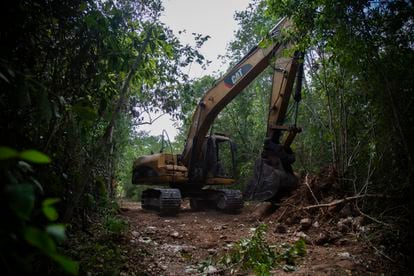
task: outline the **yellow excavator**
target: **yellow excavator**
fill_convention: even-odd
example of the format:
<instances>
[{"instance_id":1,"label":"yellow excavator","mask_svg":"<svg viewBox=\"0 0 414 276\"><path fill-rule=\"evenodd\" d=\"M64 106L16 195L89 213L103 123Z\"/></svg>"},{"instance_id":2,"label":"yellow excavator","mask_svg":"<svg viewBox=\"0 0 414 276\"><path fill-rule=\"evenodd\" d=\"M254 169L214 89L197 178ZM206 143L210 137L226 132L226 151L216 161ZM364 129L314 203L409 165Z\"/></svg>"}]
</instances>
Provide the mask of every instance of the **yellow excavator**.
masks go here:
<instances>
[{"instance_id":1,"label":"yellow excavator","mask_svg":"<svg viewBox=\"0 0 414 276\"><path fill-rule=\"evenodd\" d=\"M193 115L187 139L182 154L175 154L162 152L139 157L134 161L132 183L139 185L170 186L166 188L153 187L142 192L142 209L154 209L163 214L176 214L180 209L182 198L189 198L191 209L200 210L206 208L216 208L224 212L237 212L242 209L244 200L275 201L290 191L296 186L298 181L293 172L291 164L296 160L290 146L300 127L284 125L288 105L296 79L294 98L297 104L300 100L300 93L303 74L303 53L295 52L292 57L282 57L282 51L292 46L291 42L283 42L279 39L282 31L292 27L292 22L287 18L282 18L270 32L267 39L268 47L259 47L260 43L251 50L204 94ZM231 185L236 181L233 176L234 168L235 146L228 136L216 133L208 133L215 119L225 106L229 103L269 65L274 69L273 79L266 136L261 157L256 161L254 174L243 193L239 190L216 188ZM224 168L222 155L226 151L231 157L226 159L231 165Z\"/></svg>"}]
</instances>

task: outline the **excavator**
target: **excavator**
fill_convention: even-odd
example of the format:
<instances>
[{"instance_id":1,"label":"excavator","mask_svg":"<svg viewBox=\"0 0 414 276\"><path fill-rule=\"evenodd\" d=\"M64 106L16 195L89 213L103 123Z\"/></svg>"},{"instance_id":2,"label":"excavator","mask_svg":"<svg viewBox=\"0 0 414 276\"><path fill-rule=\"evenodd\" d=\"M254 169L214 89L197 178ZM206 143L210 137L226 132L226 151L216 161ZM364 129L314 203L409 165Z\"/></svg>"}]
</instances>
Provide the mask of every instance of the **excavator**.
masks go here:
<instances>
[{"instance_id":1,"label":"excavator","mask_svg":"<svg viewBox=\"0 0 414 276\"><path fill-rule=\"evenodd\" d=\"M239 212L242 208L245 200L267 201L275 202L295 188L298 182L291 165L296 160L290 147L297 133L302 130L295 125L291 126L284 125L289 101L296 81L293 99L299 103L303 74L303 53L297 51L290 57L283 57L282 52L286 49L292 49L292 43L281 41L282 31L292 27L292 21L287 18L282 18L269 33L266 39L267 46L263 47L261 43L252 48L249 52L206 92L198 104L192 118L183 152L179 154L167 153L162 150L158 153L139 157L134 161L132 183L139 185L151 185L156 187L143 190L141 200L142 208L156 210L161 214L173 215L179 212L182 199L189 198L191 209L200 210L207 208L215 208L223 212ZM219 133L208 133L214 121L222 110L248 85L269 66L273 68L273 76L266 135L261 156L255 163L254 173L243 193L239 190L224 188L235 183L234 173L235 163L235 145L227 135ZM224 170L222 157L223 152L229 153L231 162L231 169ZM162 188L158 186L169 186Z\"/></svg>"}]
</instances>

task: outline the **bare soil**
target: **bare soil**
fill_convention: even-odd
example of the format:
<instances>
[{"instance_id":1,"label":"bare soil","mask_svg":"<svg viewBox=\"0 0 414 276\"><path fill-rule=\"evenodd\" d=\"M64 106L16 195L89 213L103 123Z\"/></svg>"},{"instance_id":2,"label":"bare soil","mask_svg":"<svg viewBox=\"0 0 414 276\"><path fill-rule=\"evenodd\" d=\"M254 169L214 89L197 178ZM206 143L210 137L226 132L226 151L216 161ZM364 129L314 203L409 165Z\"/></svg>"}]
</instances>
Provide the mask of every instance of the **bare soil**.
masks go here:
<instances>
[{"instance_id":1,"label":"bare soil","mask_svg":"<svg viewBox=\"0 0 414 276\"><path fill-rule=\"evenodd\" d=\"M183 203L181 212L176 217L162 217L154 212L141 209L140 202L122 202L121 214L130 224L128 235L129 240L123 252L128 255L127 272L121 272L129 275L134 274L159 275L197 275L201 274L197 269L201 262L223 255L231 246L243 237L249 237L252 229L263 223L268 225L266 240L269 244L292 243L300 238L306 239L307 247L307 255L299 260L296 270L292 272L286 272L281 269L276 269L270 274L275 275L399 275L395 271L391 262L386 259L377 248L360 240L362 232L367 231L367 227L362 218L351 214L346 214L345 205L336 213L345 212L341 218L329 216L326 212L318 213L291 211L298 209L287 202L274 212L269 212L269 206L265 203L247 203L240 214L225 214L212 210L197 212L191 210L187 201ZM231 271L221 270L211 267L209 274L228 275Z\"/></svg>"}]
</instances>

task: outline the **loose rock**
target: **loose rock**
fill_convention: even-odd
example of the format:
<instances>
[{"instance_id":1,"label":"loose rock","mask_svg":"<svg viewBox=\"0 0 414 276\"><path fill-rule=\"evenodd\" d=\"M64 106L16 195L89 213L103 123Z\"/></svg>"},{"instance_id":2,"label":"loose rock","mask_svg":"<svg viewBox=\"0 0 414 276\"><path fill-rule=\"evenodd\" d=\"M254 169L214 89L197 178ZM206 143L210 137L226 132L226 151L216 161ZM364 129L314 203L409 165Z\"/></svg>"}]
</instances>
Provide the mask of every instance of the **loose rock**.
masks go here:
<instances>
[{"instance_id":1,"label":"loose rock","mask_svg":"<svg viewBox=\"0 0 414 276\"><path fill-rule=\"evenodd\" d=\"M208 249L208 253L212 255L218 252L217 251L217 250L212 248L210 249Z\"/></svg>"},{"instance_id":2,"label":"loose rock","mask_svg":"<svg viewBox=\"0 0 414 276\"><path fill-rule=\"evenodd\" d=\"M178 232L176 231L175 231L171 233L170 236L175 237L176 237L176 238L180 236Z\"/></svg>"},{"instance_id":3,"label":"loose rock","mask_svg":"<svg viewBox=\"0 0 414 276\"><path fill-rule=\"evenodd\" d=\"M310 218L304 218L300 220L301 230L306 230L310 228L312 224L312 222Z\"/></svg>"},{"instance_id":4,"label":"loose rock","mask_svg":"<svg viewBox=\"0 0 414 276\"><path fill-rule=\"evenodd\" d=\"M351 254L348 252L340 252L342 253L338 253L337 255L342 258L346 259L350 259L351 258Z\"/></svg>"},{"instance_id":5,"label":"loose rock","mask_svg":"<svg viewBox=\"0 0 414 276\"><path fill-rule=\"evenodd\" d=\"M209 266L208 267L206 273L208 274L212 274L217 272L218 271L217 268L211 265Z\"/></svg>"},{"instance_id":6,"label":"loose rock","mask_svg":"<svg viewBox=\"0 0 414 276\"><path fill-rule=\"evenodd\" d=\"M308 235L303 232L297 232L295 235L296 237L301 238L307 243L310 243L310 239Z\"/></svg>"}]
</instances>

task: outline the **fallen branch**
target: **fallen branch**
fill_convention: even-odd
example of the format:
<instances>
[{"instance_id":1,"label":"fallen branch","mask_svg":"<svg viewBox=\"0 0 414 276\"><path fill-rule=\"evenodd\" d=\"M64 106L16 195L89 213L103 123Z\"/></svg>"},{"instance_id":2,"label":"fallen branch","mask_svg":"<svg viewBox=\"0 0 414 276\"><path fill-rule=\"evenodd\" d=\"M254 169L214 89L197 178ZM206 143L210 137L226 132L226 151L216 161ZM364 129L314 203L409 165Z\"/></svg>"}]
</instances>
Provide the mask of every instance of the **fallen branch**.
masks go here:
<instances>
[{"instance_id":1,"label":"fallen branch","mask_svg":"<svg viewBox=\"0 0 414 276\"><path fill-rule=\"evenodd\" d=\"M367 239L368 244L379 254L387 259L393 263L396 263L396 261L387 255L382 251L378 249L368 240Z\"/></svg>"},{"instance_id":2,"label":"fallen branch","mask_svg":"<svg viewBox=\"0 0 414 276\"><path fill-rule=\"evenodd\" d=\"M275 221L280 221L285 214L288 208L285 208L282 213Z\"/></svg>"},{"instance_id":3,"label":"fallen branch","mask_svg":"<svg viewBox=\"0 0 414 276\"><path fill-rule=\"evenodd\" d=\"M356 203L355 206L357 210L360 214L361 215L379 224L386 226L390 226L390 224L383 222L362 212Z\"/></svg>"},{"instance_id":4,"label":"fallen branch","mask_svg":"<svg viewBox=\"0 0 414 276\"><path fill-rule=\"evenodd\" d=\"M305 184L309 190L313 198L318 205L320 204L312 190L308 182L308 174L306 174L304 184L305 182Z\"/></svg>"},{"instance_id":5,"label":"fallen branch","mask_svg":"<svg viewBox=\"0 0 414 276\"><path fill-rule=\"evenodd\" d=\"M382 194L362 194L364 195L359 195L348 197L341 199L335 200L331 202L323 204L312 205L304 207L303 207L300 209L306 210L316 208L329 207L333 206L346 202L366 197L388 197Z\"/></svg>"},{"instance_id":6,"label":"fallen branch","mask_svg":"<svg viewBox=\"0 0 414 276\"><path fill-rule=\"evenodd\" d=\"M306 174L304 184L305 182L305 184L309 190L313 198L317 204L318 205L320 205L320 203L313 192L308 182L308 174ZM322 209L322 214L324 214L324 212Z\"/></svg>"}]
</instances>

